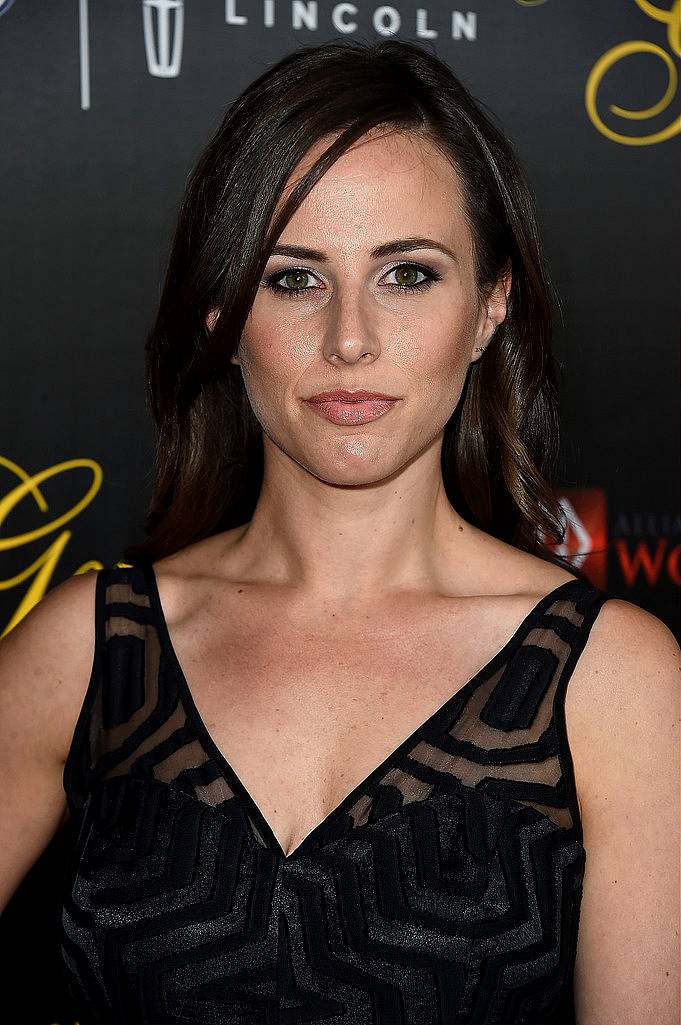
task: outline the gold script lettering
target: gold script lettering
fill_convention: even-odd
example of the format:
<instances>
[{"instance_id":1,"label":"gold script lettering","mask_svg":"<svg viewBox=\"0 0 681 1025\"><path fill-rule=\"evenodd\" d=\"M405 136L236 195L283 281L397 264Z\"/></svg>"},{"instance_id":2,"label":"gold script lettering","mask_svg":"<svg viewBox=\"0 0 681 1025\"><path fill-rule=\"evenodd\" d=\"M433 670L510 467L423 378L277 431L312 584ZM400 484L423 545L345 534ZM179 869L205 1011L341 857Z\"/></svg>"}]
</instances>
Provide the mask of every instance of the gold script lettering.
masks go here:
<instances>
[{"instance_id":1,"label":"gold script lettering","mask_svg":"<svg viewBox=\"0 0 681 1025\"><path fill-rule=\"evenodd\" d=\"M615 104L609 105L611 113L623 119L642 121L656 116L666 109L676 93L678 76L675 65L669 53L660 46L646 40L633 40L619 44L608 51L596 62L587 80L585 92L585 102L588 115L598 131L611 140L622 144L635 146L648 145L667 140L681 131L681 115L663 129L644 136L629 136L615 131L605 124L597 110L597 93L605 74L619 61L633 54L650 53L662 60L666 67L668 75L668 85L661 99L651 107L641 110L630 110ZM636 0L637 5L646 15L655 20L667 24L669 48L677 57L681 56L681 0L675 0L669 10L660 9L647 0Z\"/></svg>"},{"instance_id":2,"label":"gold script lettering","mask_svg":"<svg viewBox=\"0 0 681 1025\"><path fill-rule=\"evenodd\" d=\"M83 497L64 513L34 529L10 537L0 537L0 552L25 546L31 542L56 531L74 518L89 505L99 490L103 479L102 469L98 463L88 458L78 458L62 462L31 475L10 459L0 455L0 464L16 476L19 483L0 499L0 529L10 514L29 493L42 513L47 513L48 504L40 489L40 484L61 473L80 468L90 470L92 474L92 483ZM30 579L30 585L11 619L0 634L0 638L10 631L44 595L48 589L58 562L72 534L72 530L62 530L49 546L33 562L11 578L0 579L0 591L9 590ZM79 567L75 573L82 573L91 568L102 568L102 563L92 560Z\"/></svg>"}]
</instances>

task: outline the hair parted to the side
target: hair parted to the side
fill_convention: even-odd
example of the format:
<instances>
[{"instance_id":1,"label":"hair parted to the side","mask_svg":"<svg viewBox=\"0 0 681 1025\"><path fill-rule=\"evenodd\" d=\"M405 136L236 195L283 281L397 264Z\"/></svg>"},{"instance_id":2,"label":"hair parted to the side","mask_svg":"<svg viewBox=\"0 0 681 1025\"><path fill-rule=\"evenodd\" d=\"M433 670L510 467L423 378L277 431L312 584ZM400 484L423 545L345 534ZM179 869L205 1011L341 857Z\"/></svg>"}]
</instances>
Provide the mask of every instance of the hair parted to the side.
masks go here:
<instances>
[{"instance_id":1,"label":"hair parted to the side","mask_svg":"<svg viewBox=\"0 0 681 1025\"><path fill-rule=\"evenodd\" d=\"M552 289L544 268L533 198L511 143L445 63L421 45L393 38L372 43L342 40L296 50L267 69L232 103L192 172L183 199L156 318L146 342L146 388L157 433L154 491L145 521L145 539L124 549L125 561L158 560L210 535L241 525L251 518L261 488L263 465L262 429L250 406L239 367L232 362L270 252L305 195L341 154L372 130L405 132L436 145L459 175L473 244L478 293L481 303L510 264L512 277L506 316L481 357L470 365L459 403L444 430L441 464L447 498L463 517L490 534L580 575L581 571L547 547L564 539L565 520L552 483L559 447L558 376L551 345ZM288 178L312 145L325 137L336 137L293 189L274 220ZM209 310L221 311L211 333L205 323Z\"/></svg>"}]
</instances>

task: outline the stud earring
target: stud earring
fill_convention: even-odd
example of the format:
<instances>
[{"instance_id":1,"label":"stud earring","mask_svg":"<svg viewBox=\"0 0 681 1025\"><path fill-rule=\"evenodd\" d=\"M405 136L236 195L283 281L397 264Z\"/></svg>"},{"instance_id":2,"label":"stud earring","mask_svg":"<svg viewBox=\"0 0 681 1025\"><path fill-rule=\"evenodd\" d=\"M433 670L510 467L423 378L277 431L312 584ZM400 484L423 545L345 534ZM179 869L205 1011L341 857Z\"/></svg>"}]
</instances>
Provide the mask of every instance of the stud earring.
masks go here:
<instances>
[{"instance_id":1,"label":"stud earring","mask_svg":"<svg viewBox=\"0 0 681 1025\"><path fill-rule=\"evenodd\" d=\"M475 353L480 353L484 352L488 345L491 341L498 328L498 324L491 334L486 345L475 347L474 350Z\"/></svg>"}]
</instances>

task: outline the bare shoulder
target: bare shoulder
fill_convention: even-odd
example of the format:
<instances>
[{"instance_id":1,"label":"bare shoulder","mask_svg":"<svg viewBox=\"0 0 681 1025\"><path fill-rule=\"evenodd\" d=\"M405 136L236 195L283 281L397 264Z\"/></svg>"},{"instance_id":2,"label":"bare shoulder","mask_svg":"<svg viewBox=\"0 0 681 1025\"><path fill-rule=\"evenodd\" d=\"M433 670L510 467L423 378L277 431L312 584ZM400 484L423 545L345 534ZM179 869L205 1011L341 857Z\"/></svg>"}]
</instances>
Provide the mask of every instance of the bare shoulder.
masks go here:
<instances>
[{"instance_id":1,"label":"bare shoulder","mask_svg":"<svg viewBox=\"0 0 681 1025\"><path fill-rule=\"evenodd\" d=\"M611 653L616 656L618 651L634 652L643 643L646 655L661 654L681 650L674 635L664 622L642 607L623 599L609 598L604 602L592 628L592 636L598 639L598 644L611 645Z\"/></svg>"},{"instance_id":2,"label":"bare shoulder","mask_svg":"<svg viewBox=\"0 0 681 1025\"><path fill-rule=\"evenodd\" d=\"M0 641L0 783L4 797L0 805L0 911L68 814L62 771L89 682L95 647L95 601L97 573L88 571L53 587Z\"/></svg>"},{"instance_id":3,"label":"bare shoulder","mask_svg":"<svg viewBox=\"0 0 681 1025\"><path fill-rule=\"evenodd\" d=\"M619 757L631 756L632 737L642 742L659 728L660 718L671 714L673 719L678 719L681 661L681 650L674 635L660 619L641 607L625 600L611 598L603 603L591 627L588 639L574 669L566 695L566 716L575 766L576 785L582 804L593 804L593 794L599 791L604 753L610 749L614 758L619 747Z\"/></svg>"},{"instance_id":4,"label":"bare shoulder","mask_svg":"<svg viewBox=\"0 0 681 1025\"><path fill-rule=\"evenodd\" d=\"M659 618L641 607L622 599L609 598L603 603L592 625L586 645L576 665L568 692L574 724L588 734L599 727L605 712L609 721L618 709L624 714L640 705L647 705L657 696L667 692L667 699L678 690L681 650L673 633Z\"/></svg>"},{"instance_id":5,"label":"bare shoulder","mask_svg":"<svg viewBox=\"0 0 681 1025\"><path fill-rule=\"evenodd\" d=\"M679 1020L679 715L681 692L681 649L669 628L659 618L626 600L607 599L599 611L568 688L566 709L577 787L581 797L584 844L587 856L575 977L576 1018L588 1024L608 1020L628 1025L650 1020L665 1025Z\"/></svg>"},{"instance_id":6,"label":"bare shoulder","mask_svg":"<svg viewBox=\"0 0 681 1025\"><path fill-rule=\"evenodd\" d=\"M0 639L0 719L5 725L12 723L21 734L27 747L34 746L42 758L50 758L63 763L90 676L95 646L95 602L96 572L91 570L67 579L49 590L11 630Z\"/></svg>"}]
</instances>

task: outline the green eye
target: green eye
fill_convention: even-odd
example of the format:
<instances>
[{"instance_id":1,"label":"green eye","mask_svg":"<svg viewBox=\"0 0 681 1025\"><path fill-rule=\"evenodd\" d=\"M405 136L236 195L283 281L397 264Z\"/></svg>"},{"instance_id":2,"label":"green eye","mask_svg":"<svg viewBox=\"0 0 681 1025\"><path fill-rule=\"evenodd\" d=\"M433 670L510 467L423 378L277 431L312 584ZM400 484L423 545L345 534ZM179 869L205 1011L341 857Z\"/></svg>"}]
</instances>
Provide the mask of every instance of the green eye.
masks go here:
<instances>
[{"instance_id":1,"label":"green eye","mask_svg":"<svg viewBox=\"0 0 681 1025\"><path fill-rule=\"evenodd\" d=\"M284 294L288 297L296 298L300 293L312 290L304 286L306 281L312 276L310 272L302 268L291 268L284 271L277 272L267 277L264 282L265 287L278 294ZM285 285L279 284L280 279L284 279Z\"/></svg>"},{"instance_id":2,"label":"green eye","mask_svg":"<svg viewBox=\"0 0 681 1025\"><path fill-rule=\"evenodd\" d=\"M313 276L312 272L300 267L295 267L270 274L263 282L264 286L276 294L295 299L307 292L313 292L315 287L305 287L305 282ZM387 274L395 274L408 280L395 283L388 283L385 287L401 292L413 292L424 291L431 287L432 283L441 279L441 275L431 268L415 263L405 263L398 265L390 270ZM420 273L425 276L422 281L413 280L414 276ZM282 285L278 283L282 279L287 283Z\"/></svg>"},{"instance_id":3,"label":"green eye","mask_svg":"<svg viewBox=\"0 0 681 1025\"><path fill-rule=\"evenodd\" d=\"M388 273L395 274L403 279L406 277L409 280L398 280L397 284L401 287L412 289L424 283L414 280L416 274L423 273L419 268L412 264L405 264L395 268Z\"/></svg>"},{"instance_id":4,"label":"green eye","mask_svg":"<svg viewBox=\"0 0 681 1025\"><path fill-rule=\"evenodd\" d=\"M304 283L300 279L307 279L311 276L307 272L299 269L295 269L282 275L287 283L284 290L298 290L302 288Z\"/></svg>"}]
</instances>

